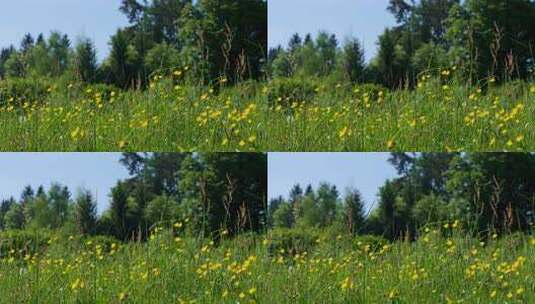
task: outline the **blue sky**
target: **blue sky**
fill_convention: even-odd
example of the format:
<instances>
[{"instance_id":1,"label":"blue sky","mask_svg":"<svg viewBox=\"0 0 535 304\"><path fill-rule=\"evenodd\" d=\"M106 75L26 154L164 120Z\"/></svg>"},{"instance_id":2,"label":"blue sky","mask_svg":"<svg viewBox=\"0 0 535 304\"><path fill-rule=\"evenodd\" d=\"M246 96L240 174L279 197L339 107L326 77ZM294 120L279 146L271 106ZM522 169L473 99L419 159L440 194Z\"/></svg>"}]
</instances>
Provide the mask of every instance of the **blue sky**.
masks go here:
<instances>
[{"instance_id":1,"label":"blue sky","mask_svg":"<svg viewBox=\"0 0 535 304\"><path fill-rule=\"evenodd\" d=\"M336 185L342 195L347 187L356 187L361 193L369 209L376 200L378 189L386 180L398 176L395 170L387 161L390 153L270 153L268 164L268 195L270 199L280 195L287 197L290 190L296 183L300 183L303 187L310 183L316 188L323 181Z\"/></svg>"},{"instance_id":2,"label":"blue sky","mask_svg":"<svg viewBox=\"0 0 535 304\"><path fill-rule=\"evenodd\" d=\"M52 182L58 182L69 187L74 197L79 187L85 187L98 197L97 201L99 213L105 210L109 203L108 195L111 189L119 179L128 177L128 171L118 163L121 153L0 153L0 200L13 196L18 200L24 186L30 184L34 189L43 184L47 190Z\"/></svg>"},{"instance_id":3,"label":"blue sky","mask_svg":"<svg viewBox=\"0 0 535 304\"><path fill-rule=\"evenodd\" d=\"M273 47L279 44L286 46L291 35L296 32L303 36L309 32L315 35L320 30L325 30L336 34L339 41L343 42L345 37L352 36L363 42L367 61L376 53L376 40L386 27L395 25L395 18L385 10L389 0L269 0L268 13L269 46Z\"/></svg>"},{"instance_id":4,"label":"blue sky","mask_svg":"<svg viewBox=\"0 0 535 304\"><path fill-rule=\"evenodd\" d=\"M127 18L119 12L120 0L12 0L2 1L2 7L0 11L0 48L13 44L18 47L24 34L29 32L35 37L41 32L48 36L52 30L58 30L69 35L73 44L77 36L84 36L93 39L96 45L98 53L98 58L103 59L108 53L108 44L110 36L115 33L116 29L127 24Z\"/></svg>"}]
</instances>

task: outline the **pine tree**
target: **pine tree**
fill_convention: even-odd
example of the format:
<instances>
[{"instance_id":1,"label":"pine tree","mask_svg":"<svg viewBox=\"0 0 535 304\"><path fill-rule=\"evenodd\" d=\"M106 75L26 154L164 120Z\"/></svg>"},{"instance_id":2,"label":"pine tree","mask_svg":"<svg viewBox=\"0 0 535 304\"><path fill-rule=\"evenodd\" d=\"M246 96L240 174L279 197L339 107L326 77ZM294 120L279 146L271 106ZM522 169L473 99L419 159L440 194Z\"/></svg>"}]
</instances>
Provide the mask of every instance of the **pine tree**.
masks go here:
<instances>
[{"instance_id":1,"label":"pine tree","mask_svg":"<svg viewBox=\"0 0 535 304\"><path fill-rule=\"evenodd\" d=\"M78 80L85 82L93 82L96 80L97 64L96 51L94 45L90 39L85 38L78 41L76 45L75 50L73 64L74 73Z\"/></svg>"},{"instance_id":2,"label":"pine tree","mask_svg":"<svg viewBox=\"0 0 535 304\"><path fill-rule=\"evenodd\" d=\"M111 219L116 230L116 236L122 239L126 238L128 235L128 225L127 221L128 209L128 202L129 196L128 194L127 183L123 181L119 181L116 185L111 191L111 200L110 211Z\"/></svg>"},{"instance_id":3,"label":"pine tree","mask_svg":"<svg viewBox=\"0 0 535 304\"><path fill-rule=\"evenodd\" d=\"M97 208L96 203L93 198L91 194L88 190L81 190L78 194L76 199L75 212L75 220L78 231L82 234L91 234L95 233L96 229L97 219Z\"/></svg>"},{"instance_id":4,"label":"pine tree","mask_svg":"<svg viewBox=\"0 0 535 304\"><path fill-rule=\"evenodd\" d=\"M16 204L16 202L14 198L12 196L10 199L2 200L2 202L0 204L0 230L2 230L6 228L5 221L5 216L13 204Z\"/></svg>"},{"instance_id":5,"label":"pine tree","mask_svg":"<svg viewBox=\"0 0 535 304\"><path fill-rule=\"evenodd\" d=\"M31 34L30 33L26 33L21 42L20 50L22 54L26 54L34 45L34 40Z\"/></svg>"},{"instance_id":6,"label":"pine tree","mask_svg":"<svg viewBox=\"0 0 535 304\"><path fill-rule=\"evenodd\" d=\"M344 46L343 57L343 62L342 64L344 73L349 80L354 83L357 82L362 82L364 79L364 71L365 67L364 52L360 44L357 39L348 40Z\"/></svg>"},{"instance_id":7,"label":"pine tree","mask_svg":"<svg viewBox=\"0 0 535 304\"><path fill-rule=\"evenodd\" d=\"M294 224L294 220L292 207L287 203L285 202L279 206L273 214L273 225L274 227L283 228L291 228Z\"/></svg>"},{"instance_id":8,"label":"pine tree","mask_svg":"<svg viewBox=\"0 0 535 304\"><path fill-rule=\"evenodd\" d=\"M21 194L21 198L20 199L22 203L23 204L33 199L35 194L33 188L30 186L32 185L29 185L25 186Z\"/></svg>"},{"instance_id":9,"label":"pine tree","mask_svg":"<svg viewBox=\"0 0 535 304\"><path fill-rule=\"evenodd\" d=\"M336 209L339 195L338 191L335 186L328 183L321 183L317 191L316 204L318 208L320 214L318 223L320 227L325 227L330 226L334 222L336 215Z\"/></svg>"},{"instance_id":10,"label":"pine tree","mask_svg":"<svg viewBox=\"0 0 535 304\"><path fill-rule=\"evenodd\" d=\"M375 62L377 66L378 72L382 79L385 84L389 86L394 86L396 81L395 76L395 51L396 45L393 32L388 29L379 37L378 47L379 47Z\"/></svg>"},{"instance_id":11,"label":"pine tree","mask_svg":"<svg viewBox=\"0 0 535 304\"><path fill-rule=\"evenodd\" d=\"M25 77L27 69L23 56L19 53L15 51L10 54L8 59L5 61L4 66L4 70L5 76L10 77L18 78Z\"/></svg>"},{"instance_id":12,"label":"pine tree","mask_svg":"<svg viewBox=\"0 0 535 304\"><path fill-rule=\"evenodd\" d=\"M294 205L298 200L302 198L303 194L303 192L302 188L299 184L295 184L290 191L289 197L289 201L291 205Z\"/></svg>"},{"instance_id":13,"label":"pine tree","mask_svg":"<svg viewBox=\"0 0 535 304\"><path fill-rule=\"evenodd\" d=\"M346 194L344 198L344 205L343 214L345 225L349 233L354 234L358 232L362 232L365 221L364 204L361 195L359 191L355 189L350 189Z\"/></svg>"},{"instance_id":14,"label":"pine tree","mask_svg":"<svg viewBox=\"0 0 535 304\"><path fill-rule=\"evenodd\" d=\"M0 52L0 79L4 78L6 73L5 62L8 60L12 53L16 52L15 48L12 46L11 46L7 48L3 48Z\"/></svg>"},{"instance_id":15,"label":"pine tree","mask_svg":"<svg viewBox=\"0 0 535 304\"><path fill-rule=\"evenodd\" d=\"M41 33L40 33L37 38L36 41L35 45L46 45L46 42L43 34Z\"/></svg>"},{"instance_id":16,"label":"pine tree","mask_svg":"<svg viewBox=\"0 0 535 304\"><path fill-rule=\"evenodd\" d=\"M108 60L114 80L115 84L121 87L132 87L137 76L137 72L139 67L140 61L139 54L132 44L130 43L128 33L123 30L119 30L112 38L110 43L111 47L111 52Z\"/></svg>"},{"instance_id":17,"label":"pine tree","mask_svg":"<svg viewBox=\"0 0 535 304\"><path fill-rule=\"evenodd\" d=\"M300 47L301 47L302 43L302 40L299 34L298 33L294 33L290 39L288 46L289 51L292 53Z\"/></svg>"},{"instance_id":18,"label":"pine tree","mask_svg":"<svg viewBox=\"0 0 535 304\"><path fill-rule=\"evenodd\" d=\"M401 199L398 194L399 189L396 184L396 180L392 181L388 180L379 190L379 208L380 216L382 223L384 231L383 232L386 237L390 239L395 239L401 236L402 231L400 230L404 227L398 222L399 214L403 213L402 205L403 201Z\"/></svg>"},{"instance_id":19,"label":"pine tree","mask_svg":"<svg viewBox=\"0 0 535 304\"><path fill-rule=\"evenodd\" d=\"M9 210L5 213L4 220L6 229L22 229L24 226L24 214L21 205L17 203L15 203L10 206Z\"/></svg>"},{"instance_id":20,"label":"pine tree","mask_svg":"<svg viewBox=\"0 0 535 304\"><path fill-rule=\"evenodd\" d=\"M51 75L56 77L61 75L67 69L68 65L70 46L70 41L67 35L63 35L58 32L52 32L48 40L48 50L51 61Z\"/></svg>"},{"instance_id":21,"label":"pine tree","mask_svg":"<svg viewBox=\"0 0 535 304\"><path fill-rule=\"evenodd\" d=\"M58 228L64 225L68 218L69 213L70 199L70 193L67 187L53 182L48 192L49 203L52 214L51 223L53 228Z\"/></svg>"}]
</instances>

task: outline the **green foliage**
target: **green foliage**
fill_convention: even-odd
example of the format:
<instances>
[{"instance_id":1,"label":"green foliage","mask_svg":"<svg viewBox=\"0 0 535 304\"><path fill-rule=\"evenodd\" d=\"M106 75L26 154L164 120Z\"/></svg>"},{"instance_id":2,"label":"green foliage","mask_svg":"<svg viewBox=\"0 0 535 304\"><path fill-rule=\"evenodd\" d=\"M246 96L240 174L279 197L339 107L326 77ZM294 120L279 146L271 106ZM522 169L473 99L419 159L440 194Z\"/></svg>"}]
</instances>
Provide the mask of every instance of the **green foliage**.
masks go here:
<instances>
[{"instance_id":1,"label":"green foliage","mask_svg":"<svg viewBox=\"0 0 535 304\"><path fill-rule=\"evenodd\" d=\"M343 202L343 210L342 215L343 219L342 221L345 225L346 231L351 234L355 234L358 232L363 232L365 227L365 223L364 202L359 191L355 189L350 189L345 195Z\"/></svg>"},{"instance_id":2,"label":"green foliage","mask_svg":"<svg viewBox=\"0 0 535 304\"><path fill-rule=\"evenodd\" d=\"M322 213L324 210L333 206L326 206L332 203L330 200L317 200L310 196L304 196L299 199L293 203L293 215L295 219L295 226L305 228L320 227L325 227L325 223L327 222L327 218L331 216L333 210L326 210L329 212L323 215Z\"/></svg>"},{"instance_id":3,"label":"green foliage","mask_svg":"<svg viewBox=\"0 0 535 304\"><path fill-rule=\"evenodd\" d=\"M343 54L342 67L347 80L354 83L357 82L363 82L365 79L365 66L364 51L360 44L359 40L353 39L349 39L345 44L343 50Z\"/></svg>"},{"instance_id":4,"label":"green foliage","mask_svg":"<svg viewBox=\"0 0 535 304\"><path fill-rule=\"evenodd\" d=\"M281 105L285 107L289 107L295 103L299 104L308 102L314 99L316 92L316 84L313 80L302 78L281 78L279 79L275 79L270 82L268 88L268 101L274 105Z\"/></svg>"},{"instance_id":5,"label":"green foliage","mask_svg":"<svg viewBox=\"0 0 535 304\"><path fill-rule=\"evenodd\" d=\"M125 30L118 30L116 34L111 39L110 46L111 44L111 50L107 65L113 77L114 83L123 88L134 88L136 85L137 73L139 72L141 59L138 51L133 44L131 35Z\"/></svg>"},{"instance_id":6,"label":"green foliage","mask_svg":"<svg viewBox=\"0 0 535 304\"><path fill-rule=\"evenodd\" d=\"M398 209L404 207L396 202L400 202L395 183L391 181L387 181L379 190L379 204L378 211L379 209L380 218L384 226L382 232L390 239L399 237L399 233L406 227L400 226L401 223L396 220L400 219L399 215L403 213L404 210Z\"/></svg>"},{"instance_id":7,"label":"green foliage","mask_svg":"<svg viewBox=\"0 0 535 304\"><path fill-rule=\"evenodd\" d=\"M336 219L337 208L339 196L339 193L335 185L333 185L326 183L320 183L320 184L316 192L315 198L318 209L319 220L318 223L320 227L327 227L332 225Z\"/></svg>"},{"instance_id":8,"label":"green foliage","mask_svg":"<svg viewBox=\"0 0 535 304\"><path fill-rule=\"evenodd\" d=\"M53 228L53 222L54 212L51 208L49 199L47 198L46 193L42 195L38 195L32 200L24 204L23 208L25 219L25 228L42 229L48 229Z\"/></svg>"},{"instance_id":9,"label":"green foliage","mask_svg":"<svg viewBox=\"0 0 535 304\"><path fill-rule=\"evenodd\" d=\"M386 29L379 37L377 54L366 67L358 41L354 38L348 41L342 48L338 48L336 37L325 32L319 32L315 40L308 35L304 42L298 34L293 35L286 50L279 46L270 51L271 75L275 77L290 77L296 75L304 77L331 76L340 77L340 71L346 80L354 81L380 83L390 88L415 87L418 82L418 74L430 70L438 70L454 65L459 72L458 76L464 80L473 81L494 77L498 80L523 79L529 78L533 67L534 58L533 47L535 43L535 8L531 2L523 0L499 1L476 0L470 1L447 0L443 1L428 0L422 1L413 1L391 0L388 9L396 18L399 25ZM332 69L336 65L340 69Z\"/></svg>"},{"instance_id":10,"label":"green foliage","mask_svg":"<svg viewBox=\"0 0 535 304\"><path fill-rule=\"evenodd\" d=\"M15 48L12 46L11 46L7 48L2 48L0 51L0 78L3 79L6 75L6 68L5 64L12 54L16 52Z\"/></svg>"},{"instance_id":11,"label":"green foliage","mask_svg":"<svg viewBox=\"0 0 535 304\"><path fill-rule=\"evenodd\" d=\"M417 49L412 59L412 63L417 73L428 72L434 72L441 71L449 67L449 62L447 62L447 55L444 49L440 46L431 42L424 44Z\"/></svg>"},{"instance_id":12,"label":"green foliage","mask_svg":"<svg viewBox=\"0 0 535 304\"><path fill-rule=\"evenodd\" d=\"M0 105L5 105L10 99L14 99L10 102L19 106L22 106L24 102L33 103L42 103L50 94L49 89L54 84L49 80L40 78L38 79L32 79L27 78L23 79L8 79L0 81Z\"/></svg>"},{"instance_id":13,"label":"green foliage","mask_svg":"<svg viewBox=\"0 0 535 304\"><path fill-rule=\"evenodd\" d=\"M197 226L198 231L204 234L210 234L221 229L227 229L231 235L249 231L260 231L267 223L267 214L265 205L267 192L267 155L260 153L202 153L196 156L188 157L183 163L179 174L182 178L179 183L179 189L185 199L193 205L190 209L192 220ZM241 170L248 167L247 171Z\"/></svg>"},{"instance_id":14,"label":"green foliage","mask_svg":"<svg viewBox=\"0 0 535 304\"><path fill-rule=\"evenodd\" d=\"M179 218L179 211L178 213L179 204L172 198L165 195L157 197L149 202L145 208L144 212L144 216L149 226L156 224L165 225L170 225L175 220Z\"/></svg>"},{"instance_id":15,"label":"green foliage","mask_svg":"<svg viewBox=\"0 0 535 304\"><path fill-rule=\"evenodd\" d=\"M6 229L6 221L5 216L12 206L13 205L17 203L13 197L12 197L8 199L4 199L0 201L0 230L5 229Z\"/></svg>"},{"instance_id":16,"label":"green foliage","mask_svg":"<svg viewBox=\"0 0 535 304\"><path fill-rule=\"evenodd\" d=\"M50 220L52 228L57 228L62 227L65 223L71 219L71 195L68 188L57 183L52 183L49 189L47 194L47 198L51 214Z\"/></svg>"},{"instance_id":17,"label":"green foliage","mask_svg":"<svg viewBox=\"0 0 535 304\"><path fill-rule=\"evenodd\" d=\"M34 46L34 42L35 42L31 34L30 33L26 33L28 34L25 34L21 42L20 48L22 53L26 53Z\"/></svg>"},{"instance_id":18,"label":"green foliage","mask_svg":"<svg viewBox=\"0 0 535 304\"><path fill-rule=\"evenodd\" d=\"M180 28L179 37L183 45L183 54L187 64L193 67L200 79L213 80L224 75L228 80L234 82L245 79L252 78L256 79L260 77L262 66L267 55L267 1L261 0L239 1L230 1L204 0L186 6L179 21ZM247 10L247 15L242 13Z\"/></svg>"},{"instance_id":19,"label":"green foliage","mask_svg":"<svg viewBox=\"0 0 535 304\"><path fill-rule=\"evenodd\" d=\"M371 99L372 100L376 100L380 97L384 97L389 91L387 88L379 84L367 83L365 84L359 84L354 86L353 89L353 94L358 98L363 97L367 97Z\"/></svg>"},{"instance_id":20,"label":"green foliage","mask_svg":"<svg viewBox=\"0 0 535 304\"><path fill-rule=\"evenodd\" d=\"M78 41L75 47L75 51L71 65L77 80L90 83L96 81L97 73L97 67L96 50L91 40L87 39L82 40Z\"/></svg>"},{"instance_id":21,"label":"green foliage","mask_svg":"<svg viewBox=\"0 0 535 304\"><path fill-rule=\"evenodd\" d=\"M291 77L294 73L294 69L292 61L290 54L284 51L280 51L276 56L271 63L271 73L274 77L279 78Z\"/></svg>"},{"instance_id":22,"label":"green foliage","mask_svg":"<svg viewBox=\"0 0 535 304\"><path fill-rule=\"evenodd\" d=\"M67 35L63 35L59 32L53 31L49 37L47 45L47 49L50 57L50 69L51 67L50 74L53 77L59 77L67 68L69 64L70 41Z\"/></svg>"},{"instance_id":23,"label":"green foliage","mask_svg":"<svg viewBox=\"0 0 535 304\"><path fill-rule=\"evenodd\" d=\"M282 203L273 213L272 215L273 219L273 225L274 227L285 228L291 228L294 224L293 210L290 204L286 203Z\"/></svg>"},{"instance_id":24,"label":"green foliage","mask_svg":"<svg viewBox=\"0 0 535 304\"><path fill-rule=\"evenodd\" d=\"M470 202L470 208L474 214L475 228L479 231L496 231L500 233L516 231L525 231L531 228L532 216L535 209L535 203L534 199L535 187L533 183L535 171L535 159L532 154L522 153L493 153L485 154L471 153L462 158L453 159L448 175L447 186L453 197L461 197ZM468 200L471 196L474 200Z\"/></svg>"},{"instance_id":25,"label":"green foliage","mask_svg":"<svg viewBox=\"0 0 535 304\"><path fill-rule=\"evenodd\" d=\"M17 52L12 52L4 64L5 75L8 77L12 78L16 78L25 77L27 72L26 69L25 63L23 59L22 55Z\"/></svg>"},{"instance_id":26,"label":"green foliage","mask_svg":"<svg viewBox=\"0 0 535 304\"><path fill-rule=\"evenodd\" d=\"M283 229L281 228L271 231L269 236L270 240L269 253L272 255L282 255L294 257L297 254L311 253L317 244L317 241L320 235L317 231L310 229Z\"/></svg>"},{"instance_id":27,"label":"green foliage","mask_svg":"<svg viewBox=\"0 0 535 304\"><path fill-rule=\"evenodd\" d=\"M82 190L82 191L78 193L75 204L75 216L74 214L77 229L79 233L83 235L88 234L93 234L96 232L97 216L97 208L96 203L93 198L90 192L86 190Z\"/></svg>"},{"instance_id":28,"label":"green foliage","mask_svg":"<svg viewBox=\"0 0 535 304\"><path fill-rule=\"evenodd\" d=\"M98 98L103 101L111 102L117 98L113 98L118 95L122 91L116 87L112 85L106 84L98 84L88 84L90 85L81 84L77 86L75 83L74 88L74 92L71 92L72 95L82 98Z\"/></svg>"},{"instance_id":29,"label":"green foliage","mask_svg":"<svg viewBox=\"0 0 535 304\"><path fill-rule=\"evenodd\" d=\"M180 58L180 54L178 50L174 47L167 44L163 43L155 45L152 49L150 49L145 57L145 65L149 74L158 73L168 73L173 70L181 67Z\"/></svg>"},{"instance_id":30,"label":"green foliage","mask_svg":"<svg viewBox=\"0 0 535 304\"><path fill-rule=\"evenodd\" d=\"M6 229L20 229L24 228L25 221L24 217L24 213L23 209L21 205L17 203L12 203L6 213L5 213L3 221Z\"/></svg>"},{"instance_id":31,"label":"green foliage","mask_svg":"<svg viewBox=\"0 0 535 304\"><path fill-rule=\"evenodd\" d=\"M415 221L421 225L432 223L439 223L447 218L446 203L434 194L432 194L423 197L414 204L413 211L413 216Z\"/></svg>"},{"instance_id":32,"label":"green foliage","mask_svg":"<svg viewBox=\"0 0 535 304\"><path fill-rule=\"evenodd\" d=\"M120 239L124 240L128 239L131 235L130 234L136 227L132 225L130 215L131 215L132 207L136 207L129 204L130 199L129 194L129 184L125 181L118 181L115 187L113 187L111 191L110 214L110 219L114 229L114 236Z\"/></svg>"},{"instance_id":33,"label":"green foliage","mask_svg":"<svg viewBox=\"0 0 535 304\"><path fill-rule=\"evenodd\" d=\"M407 37L402 32L387 29L379 38L378 46L379 46L378 54L373 63L380 77L380 82L391 88L402 88L406 85L406 80L410 78L410 58L411 54L408 53L405 45Z\"/></svg>"},{"instance_id":34,"label":"green foliage","mask_svg":"<svg viewBox=\"0 0 535 304\"><path fill-rule=\"evenodd\" d=\"M389 244L388 240L381 236L371 235L359 235L361 236L357 236L352 239L352 244L357 248L368 248L372 251L377 251L381 250L384 246Z\"/></svg>"},{"instance_id":35,"label":"green foliage","mask_svg":"<svg viewBox=\"0 0 535 304\"><path fill-rule=\"evenodd\" d=\"M97 248L103 253L109 253L114 247L117 248L117 245L121 243L116 238L109 236L97 235L97 236L84 237L79 239L81 247L88 250L92 250Z\"/></svg>"},{"instance_id":36,"label":"green foliage","mask_svg":"<svg viewBox=\"0 0 535 304\"><path fill-rule=\"evenodd\" d=\"M289 229L280 228L272 230L268 235L269 243L268 251L270 255L275 256L279 255L293 257L297 254L301 255L305 254L311 256L319 252L326 251L332 252L343 248L352 250L363 249L372 252L380 251L384 246L390 244L387 240L381 236L367 235L363 235L355 236L338 231L330 228L318 230L319 229ZM332 241L336 239L336 244Z\"/></svg>"},{"instance_id":37,"label":"green foliage","mask_svg":"<svg viewBox=\"0 0 535 304\"><path fill-rule=\"evenodd\" d=\"M28 230L10 230L6 231L0 231L0 260L9 257L23 258L28 255L42 254L48 246L52 236L50 232L46 231Z\"/></svg>"},{"instance_id":38,"label":"green foliage","mask_svg":"<svg viewBox=\"0 0 535 304\"><path fill-rule=\"evenodd\" d=\"M28 75L35 77L47 77L51 76L52 67L53 63L47 44L44 42L36 45L28 50L25 54L23 58L24 59Z\"/></svg>"}]
</instances>

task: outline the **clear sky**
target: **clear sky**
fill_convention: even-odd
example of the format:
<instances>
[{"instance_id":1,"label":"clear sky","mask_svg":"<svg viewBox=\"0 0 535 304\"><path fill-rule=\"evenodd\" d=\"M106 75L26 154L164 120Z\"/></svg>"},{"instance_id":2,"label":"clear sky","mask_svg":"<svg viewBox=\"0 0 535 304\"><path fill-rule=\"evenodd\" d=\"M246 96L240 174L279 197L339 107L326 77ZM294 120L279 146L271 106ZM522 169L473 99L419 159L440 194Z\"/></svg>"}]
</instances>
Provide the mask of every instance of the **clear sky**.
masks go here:
<instances>
[{"instance_id":1,"label":"clear sky","mask_svg":"<svg viewBox=\"0 0 535 304\"><path fill-rule=\"evenodd\" d=\"M108 194L117 181L128 176L127 170L118 163L121 153L0 153L0 200L13 196L18 200L24 186L31 185L34 189L43 184L47 190L52 182L58 182L69 187L74 197L79 187L84 187L91 191L94 195L98 194L97 200L99 213L105 210L109 204Z\"/></svg>"},{"instance_id":2,"label":"clear sky","mask_svg":"<svg viewBox=\"0 0 535 304\"><path fill-rule=\"evenodd\" d=\"M367 60L375 55L377 38L385 28L395 25L395 20L391 14L386 11L388 0L268 0L268 15L269 44L271 48L280 44L286 46L291 35L296 32L303 36L309 32L315 35L320 30L325 30L337 35L339 41L343 42L344 38L350 36L358 38L364 45Z\"/></svg>"},{"instance_id":3,"label":"clear sky","mask_svg":"<svg viewBox=\"0 0 535 304\"><path fill-rule=\"evenodd\" d=\"M379 187L387 180L398 176L395 170L387 161L390 153L270 153L268 164L268 195L270 199L280 195L287 197L290 190L296 183L301 184L303 188L310 183L316 188L323 181L336 185L342 195L347 187L355 187L362 193L368 210L376 200Z\"/></svg>"},{"instance_id":4,"label":"clear sky","mask_svg":"<svg viewBox=\"0 0 535 304\"><path fill-rule=\"evenodd\" d=\"M5 47L13 44L18 47L22 38L25 33L30 33L35 37L40 33L44 33L47 37L52 30L58 30L69 35L73 43L81 35L93 39L96 45L98 58L102 59L109 53L108 44L110 36L115 33L116 29L127 24L127 19L119 10L120 0L7 0L2 2L0 13L0 47Z\"/></svg>"}]
</instances>

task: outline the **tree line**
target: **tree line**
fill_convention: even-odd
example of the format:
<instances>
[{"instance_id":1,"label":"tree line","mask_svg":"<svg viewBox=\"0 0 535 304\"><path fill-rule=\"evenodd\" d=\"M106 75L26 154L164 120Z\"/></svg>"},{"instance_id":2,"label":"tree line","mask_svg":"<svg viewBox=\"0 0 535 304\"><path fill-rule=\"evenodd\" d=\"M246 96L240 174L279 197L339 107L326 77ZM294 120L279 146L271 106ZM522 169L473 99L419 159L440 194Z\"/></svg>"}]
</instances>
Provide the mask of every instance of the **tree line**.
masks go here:
<instances>
[{"instance_id":1,"label":"tree line","mask_svg":"<svg viewBox=\"0 0 535 304\"><path fill-rule=\"evenodd\" d=\"M535 219L535 153L392 153L389 160L398 173L398 177L386 181L379 189L376 201L367 206L357 188L348 188L343 193L332 184L322 182L318 187L295 185L287 197L273 198L267 204L267 155L260 153L124 153L120 161L130 173L130 178L118 181L109 194L109 208L101 214L97 214L95 198L88 189L80 189L74 198L69 188L53 183L48 190L41 186L36 189L28 186L23 190L19 199L9 198L0 202L0 229L63 229L89 235L110 235L123 240L144 239L153 228L172 225L179 222L195 236L217 236L224 232L233 235L245 232L263 232L271 228L311 228L332 229L352 234L376 234L390 239L415 238L424 226L457 222L473 234L508 233L518 231L532 231Z\"/></svg>"},{"instance_id":2,"label":"tree line","mask_svg":"<svg viewBox=\"0 0 535 304\"><path fill-rule=\"evenodd\" d=\"M165 226L170 227L179 221L193 234L203 236L213 236L223 231L230 235L250 231L260 232L266 226L267 178L267 155L260 153L153 153L149 154L125 153L120 160L130 174L129 178L118 181L109 194L109 208L98 216L96 199L88 189L79 189L77 194L73 197L71 191L65 186L54 182L47 191L42 185L35 190L30 186L25 187L19 199L11 198L3 200L0 204L0 229L62 229L87 235L110 235L122 240L144 239L153 228Z\"/></svg>"},{"instance_id":3,"label":"tree line","mask_svg":"<svg viewBox=\"0 0 535 304\"><path fill-rule=\"evenodd\" d=\"M298 184L292 188L287 198L279 197L270 200L268 221L271 227L296 228L312 228L335 229L355 234L372 234L381 235L390 239L411 238L416 237L420 229L427 225L440 225L456 221L475 234L504 233L519 231L532 231L535 219L535 154L520 153L393 153L389 160L400 176L386 182L380 188L373 208L367 208L358 190L349 188L343 196L336 187L328 183L321 183L316 190L310 184L304 188Z\"/></svg>"},{"instance_id":4,"label":"tree line","mask_svg":"<svg viewBox=\"0 0 535 304\"><path fill-rule=\"evenodd\" d=\"M74 45L67 35L54 31L47 38L41 33L35 38L30 34L25 35L19 47L11 46L0 50L0 78L45 77L65 77L76 81L110 83L123 88L141 88L155 72L167 72L171 69L186 69L195 79L203 81L212 81L218 78L224 78L231 82L251 78L257 79L261 76L267 50L267 2L263 0L159 0L151 1L121 0L120 10L128 18L130 25L119 29L110 39L110 54L102 63L98 63L94 43L89 39L84 37L78 38Z\"/></svg>"},{"instance_id":5,"label":"tree line","mask_svg":"<svg viewBox=\"0 0 535 304\"><path fill-rule=\"evenodd\" d=\"M272 77L311 76L323 77L328 76L353 82L376 82L392 88L413 86L421 73L455 68L458 74L469 80L476 80L492 78L497 81L531 77L535 70L535 2L530 0L420 0L390 0L387 10L395 16L398 25L386 29L380 36L377 43L378 49L376 56L366 64L361 43L355 38L347 39L341 46L336 36L323 31L319 33L315 39L308 33L304 38L294 33L286 47L279 46L269 50L269 72Z\"/></svg>"}]
</instances>

